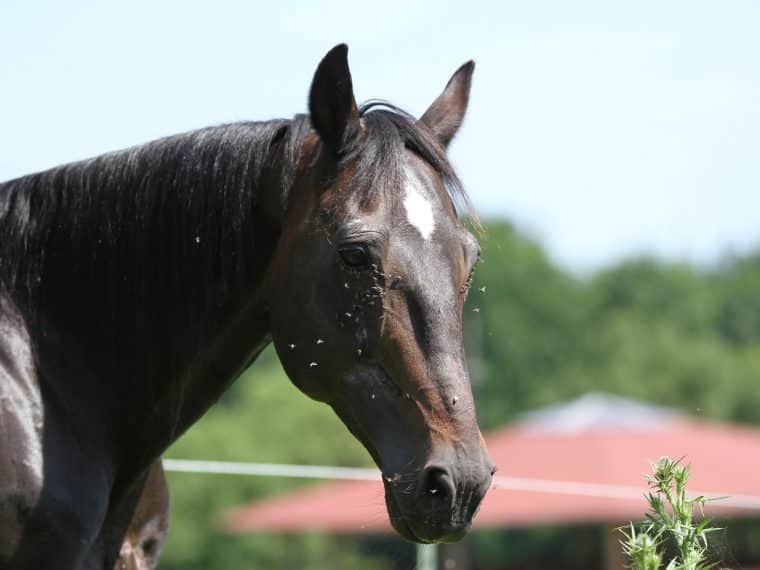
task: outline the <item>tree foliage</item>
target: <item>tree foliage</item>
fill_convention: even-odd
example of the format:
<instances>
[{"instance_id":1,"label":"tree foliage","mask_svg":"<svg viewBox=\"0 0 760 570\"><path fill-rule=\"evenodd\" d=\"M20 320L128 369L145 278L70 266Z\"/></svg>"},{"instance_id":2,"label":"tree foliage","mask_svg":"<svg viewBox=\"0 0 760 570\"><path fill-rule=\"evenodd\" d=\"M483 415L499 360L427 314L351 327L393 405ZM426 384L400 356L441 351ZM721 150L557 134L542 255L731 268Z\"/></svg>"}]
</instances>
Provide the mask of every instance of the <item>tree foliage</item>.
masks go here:
<instances>
[{"instance_id":1,"label":"tree foliage","mask_svg":"<svg viewBox=\"0 0 760 570\"><path fill-rule=\"evenodd\" d=\"M668 263L646 258L625 261L584 280L556 267L536 244L525 239L504 222L488 224L488 237L483 244L483 262L476 275L474 291L468 302L469 331L474 330L483 338L475 352L481 364L475 383L482 423L489 428L510 421L519 412L596 390L671 405L697 416L760 423L760 391L752 388L760 381L760 256L730 259L711 269L699 269L682 263Z\"/></svg>"}]
</instances>

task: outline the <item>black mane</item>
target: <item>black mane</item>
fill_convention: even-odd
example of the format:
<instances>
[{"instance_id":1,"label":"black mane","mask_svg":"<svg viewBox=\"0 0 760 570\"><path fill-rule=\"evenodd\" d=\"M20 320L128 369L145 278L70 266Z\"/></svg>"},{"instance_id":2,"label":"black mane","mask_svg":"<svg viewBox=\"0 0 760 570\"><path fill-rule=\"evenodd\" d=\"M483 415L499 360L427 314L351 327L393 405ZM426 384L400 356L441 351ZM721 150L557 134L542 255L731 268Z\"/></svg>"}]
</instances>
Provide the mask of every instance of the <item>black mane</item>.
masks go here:
<instances>
[{"instance_id":1,"label":"black mane","mask_svg":"<svg viewBox=\"0 0 760 570\"><path fill-rule=\"evenodd\" d=\"M291 122L278 120L262 123L241 123L208 128L167 138L23 177L0 185L0 278L8 287L22 278L28 288L43 277L46 260L67 242L74 261L81 264L96 263L100 255L126 254L163 264L170 263L173 255L180 259L193 249L198 249L187 259L210 268L215 266L224 271L245 262L245 216L255 205L255 185L273 141L282 139ZM119 263L110 263L118 271ZM160 234L161 244L154 241Z\"/></svg>"}]
</instances>

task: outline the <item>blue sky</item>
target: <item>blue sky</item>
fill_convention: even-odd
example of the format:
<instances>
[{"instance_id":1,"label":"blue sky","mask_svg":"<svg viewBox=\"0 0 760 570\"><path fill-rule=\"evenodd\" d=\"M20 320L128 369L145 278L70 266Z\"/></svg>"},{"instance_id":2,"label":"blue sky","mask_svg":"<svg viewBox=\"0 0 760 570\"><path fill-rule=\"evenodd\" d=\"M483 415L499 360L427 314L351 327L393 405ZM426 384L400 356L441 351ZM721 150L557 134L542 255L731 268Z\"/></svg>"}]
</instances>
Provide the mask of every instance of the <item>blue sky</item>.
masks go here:
<instances>
[{"instance_id":1,"label":"blue sky","mask_svg":"<svg viewBox=\"0 0 760 570\"><path fill-rule=\"evenodd\" d=\"M357 1L295 2L164 2L137 0L118 3L72 0L65 3L5 0L0 5L0 180L178 132L226 121L286 117L304 111L311 74L322 55L336 43L347 41L357 99L384 98L420 115L459 65L472 57L477 61L470 112L450 153L482 216L506 215L543 243L557 260L579 270L592 269L626 255L644 252L707 263L724 253L760 247L760 16L760 3L751 1L523 2L387 2L366 4Z\"/></svg>"}]
</instances>

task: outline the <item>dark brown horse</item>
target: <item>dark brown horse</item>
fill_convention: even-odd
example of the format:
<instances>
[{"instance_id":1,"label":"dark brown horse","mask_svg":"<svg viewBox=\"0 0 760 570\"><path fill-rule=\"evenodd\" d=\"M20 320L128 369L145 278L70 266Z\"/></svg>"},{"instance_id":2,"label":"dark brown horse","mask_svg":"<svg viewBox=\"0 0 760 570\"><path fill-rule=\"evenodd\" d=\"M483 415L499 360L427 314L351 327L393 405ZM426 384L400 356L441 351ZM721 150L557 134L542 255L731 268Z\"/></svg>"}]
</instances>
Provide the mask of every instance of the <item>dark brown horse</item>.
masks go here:
<instances>
[{"instance_id":1,"label":"dark brown horse","mask_svg":"<svg viewBox=\"0 0 760 570\"><path fill-rule=\"evenodd\" d=\"M374 458L384 475L387 507L394 526L403 536L416 541L451 541L462 537L489 485L493 469L478 429L462 344L462 306L480 250L457 216L468 202L444 151L463 121L474 64L463 65L419 121L388 105L356 106L345 45L332 49L317 67L309 97L310 117L209 127L0 184L0 568L114 568L151 465L163 450L204 413L271 340L291 380L308 395L329 404Z\"/></svg>"}]
</instances>

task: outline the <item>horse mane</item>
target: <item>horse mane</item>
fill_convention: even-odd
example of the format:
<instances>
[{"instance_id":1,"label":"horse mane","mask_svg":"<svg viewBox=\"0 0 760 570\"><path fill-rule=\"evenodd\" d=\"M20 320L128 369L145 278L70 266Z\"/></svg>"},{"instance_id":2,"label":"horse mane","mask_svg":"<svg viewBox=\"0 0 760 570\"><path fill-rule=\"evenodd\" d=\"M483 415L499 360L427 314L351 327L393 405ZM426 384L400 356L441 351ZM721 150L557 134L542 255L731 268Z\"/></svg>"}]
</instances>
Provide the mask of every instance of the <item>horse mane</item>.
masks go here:
<instances>
[{"instance_id":1,"label":"horse mane","mask_svg":"<svg viewBox=\"0 0 760 570\"><path fill-rule=\"evenodd\" d=\"M170 301L175 308L174 317L190 325L215 302L219 288L230 289L245 283L255 246L251 220L263 171L278 168L282 205L285 209L296 173L304 138L313 132L308 115L297 115L293 119L236 123L201 129L61 166L0 184L0 288L33 294L51 271L59 288L76 277L96 291L107 290L121 302L138 307L156 292L148 290L159 281L164 295L152 300L159 306ZM409 148L427 162L440 176L457 212L470 212L470 202L443 149L429 131L403 110L384 102L370 101L358 109L365 127L355 173L366 196L400 187L404 151Z\"/></svg>"},{"instance_id":2,"label":"horse mane","mask_svg":"<svg viewBox=\"0 0 760 570\"><path fill-rule=\"evenodd\" d=\"M67 242L78 263L97 262L101 254L131 254L148 262L149 257L166 267L167 256L173 254L215 272L236 273L246 261L248 230L244 222L255 206L257 182L273 145L288 145L288 133L298 121L274 120L260 123L247 122L211 127L150 142L146 144L57 167L0 184L0 279L7 283L23 279L29 287L43 277L44 266L53 249L62 247L61 241ZM161 243L154 241L160 233ZM119 263L111 263L116 271Z\"/></svg>"}]
</instances>

